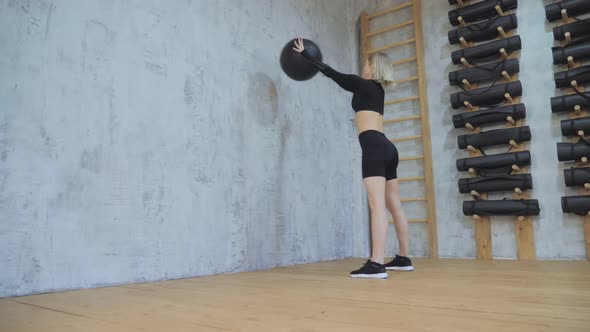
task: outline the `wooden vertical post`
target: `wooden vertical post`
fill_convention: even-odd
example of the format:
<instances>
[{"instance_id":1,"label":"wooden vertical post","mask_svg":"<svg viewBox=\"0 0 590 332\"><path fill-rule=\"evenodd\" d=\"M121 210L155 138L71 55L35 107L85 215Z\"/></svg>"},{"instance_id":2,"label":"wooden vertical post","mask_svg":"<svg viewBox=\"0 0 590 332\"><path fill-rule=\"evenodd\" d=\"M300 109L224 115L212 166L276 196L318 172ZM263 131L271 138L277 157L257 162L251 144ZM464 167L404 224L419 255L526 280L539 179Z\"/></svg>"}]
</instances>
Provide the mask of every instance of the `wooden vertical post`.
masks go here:
<instances>
[{"instance_id":1,"label":"wooden vertical post","mask_svg":"<svg viewBox=\"0 0 590 332\"><path fill-rule=\"evenodd\" d=\"M424 161L425 191L428 198L426 202L427 206L427 216L429 232L429 252L430 258L438 258L438 245L435 198L432 163L432 151L430 137L430 132L429 115L427 99L427 86L424 61L424 55L423 36L421 20L421 0L413 0L413 15L415 34L416 51L419 92L420 115L421 115L422 138Z\"/></svg>"},{"instance_id":2,"label":"wooden vertical post","mask_svg":"<svg viewBox=\"0 0 590 332\"><path fill-rule=\"evenodd\" d=\"M476 248L476 256L478 259L487 260L493 259L492 249L491 226L491 221L489 216L474 216L474 225ZM468 149L469 156L470 158L482 156L481 150L475 149ZM465 109L470 112L479 110L481 108L466 105ZM479 198L485 201L488 197L487 193L479 193ZM470 129L474 132L481 132L481 127L475 127L471 126ZM479 86L472 83L470 89L475 89Z\"/></svg>"},{"instance_id":3,"label":"wooden vertical post","mask_svg":"<svg viewBox=\"0 0 590 332\"><path fill-rule=\"evenodd\" d=\"M476 257L479 259L483 259L485 260L493 258L492 251L491 226L490 216L479 216L474 218L475 233L476 251ZM469 150L469 158L482 156L481 150ZM480 193L480 199L485 200L488 198L487 193ZM473 130L478 132L482 130L480 127L475 127ZM469 111L476 111L473 109Z\"/></svg>"},{"instance_id":4,"label":"wooden vertical post","mask_svg":"<svg viewBox=\"0 0 590 332\"><path fill-rule=\"evenodd\" d=\"M368 58L368 51L370 48L370 44L369 39L367 36L369 32L369 22L368 15L364 10L361 14L361 49L362 51L361 68L363 67Z\"/></svg>"},{"instance_id":5,"label":"wooden vertical post","mask_svg":"<svg viewBox=\"0 0 590 332\"><path fill-rule=\"evenodd\" d=\"M522 260L532 260L536 259L534 233L532 219L530 216L520 216L515 218L515 231L517 246L517 257ZM517 192L513 192L512 197L514 199L528 199L530 195L528 190L521 190L521 193ZM512 123L507 121L506 128L519 127L523 126L523 120L517 120ZM511 148L511 152L526 151L524 144L518 144L517 146ZM520 167L519 173L528 173L527 167ZM513 98L513 103L520 103L520 97ZM518 75L514 75L510 81L518 80Z\"/></svg>"},{"instance_id":6,"label":"wooden vertical post","mask_svg":"<svg viewBox=\"0 0 590 332\"><path fill-rule=\"evenodd\" d=\"M479 217L474 219L475 225L476 254L476 257L479 259L488 260L493 258L492 251L491 228L491 223L489 217L485 216L486 217ZM482 195L482 198L487 198L487 196Z\"/></svg>"},{"instance_id":7,"label":"wooden vertical post","mask_svg":"<svg viewBox=\"0 0 590 332\"><path fill-rule=\"evenodd\" d=\"M520 260L532 260L536 259L534 235L532 220L531 216L524 216L522 217L517 217L515 221L515 230L517 246L517 255ZM514 199L528 199L530 196L528 190L522 190L522 193L513 192L512 197ZM513 148L511 152L525 151L523 144L520 144L518 148ZM527 167L520 167L519 173L527 173ZM518 120L513 127L520 127L522 124L522 120ZM512 128L512 125L508 126Z\"/></svg>"},{"instance_id":8,"label":"wooden vertical post","mask_svg":"<svg viewBox=\"0 0 590 332\"><path fill-rule=\"evenodd\" d=\"M517 254L519 259L524 260L536 260L534 233L532 223L532 219L529 215L524 217L518 217L516 221L516 226ZM519 196L519 198L527 199L529 195L526 192L525 195Z\"/></svg>"}]
</instances>

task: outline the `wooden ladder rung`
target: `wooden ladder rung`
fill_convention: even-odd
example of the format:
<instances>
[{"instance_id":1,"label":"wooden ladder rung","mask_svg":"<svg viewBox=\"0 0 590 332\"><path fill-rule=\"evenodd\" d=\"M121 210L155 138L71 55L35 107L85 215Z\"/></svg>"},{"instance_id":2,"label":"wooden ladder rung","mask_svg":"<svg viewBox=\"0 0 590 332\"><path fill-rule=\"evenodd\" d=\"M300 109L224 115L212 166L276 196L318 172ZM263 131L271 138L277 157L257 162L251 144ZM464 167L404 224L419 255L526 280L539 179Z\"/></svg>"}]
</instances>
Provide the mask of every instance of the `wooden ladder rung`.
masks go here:
<instances>
[{"instance_id":1,"label":"wooden ladder rung","mask_svg":"<svg viewBox=\"0 0 590 332\"><path fill-rule=\"evenodd\" d=\"M418 218L416 219L408 219L409 224L410 223L413 223L428 222L426 218ZM389 224L394 224L394 223L393 219L390 219L389 222Z\"/></svg>"},{"instance_id":2,"label":"wooden ladder rung","mask_svg":"<svg viewBox=\"0 0 590 332\"><path fill-rule=\"evenodd\" d=\"M395 81L395 83L399 84L412 81L415 81L419 79L418 76L413 76L409 77L401 79Z\"/></svg>"},{"instance_id":3,"label":"wooden ladder rung","mask_svg":"<svg viewBox=\"0 0 590 332\"><path fill-rule=\"evenodd\" d=\"M414 135L416 136L412 136L397 138L391 139L390 141L394 143L399 142L414 140L421 139L422 137L422 135Z\"/></svg>"},{"instance_id":4,"label":"wooden ladder rung","mask_svg":"<svg viewBox=\"0 0 590 332\"><path fill-rule=\"evenodd\" d=\"M417 177L414 177L398 178L399 183L400 182L417 181L422 181L426 178L423 176L415 176Z\"/></svg>"},{"instance_id":5,"label":"wooden ladder rung","mask_svg":"<svg viewBox=\"0 0 590 332\"><path fill-rule=\"evenodd\" d=\"M426 198L424 197L417 197L415 198L403 198L399 201L404 202L413 202L422 201L426 201Z\"/></svg>"},{"instance_id":6,"label":"wooden ladder rung","mask_svg":"<svg viewBox=\"0 0 590 332\"><path fill-rule=\"evenodd\" d=\"M377 48L368 50L367 54L370 55L376 53L393 48L413 43L415 42L415 38L411 38L409 39L389 44L382 47Z\"/></svg>"},{"instance_id":7,"label":"wooden ladder rung","mask_svg":"<svg viewBox=\"0 0 590 332\"><path fill-rule=\"evenodd\" d=\"M386 27L382 29L376 31L370 32L365 36L370 37L371 37L379 34L397 29L413 24L415 22L412 20L407 20L407 21L397 24Z\"/></svg>"},{"instance_id":8,"label":"wooden ladder rung","mask_svg":"<svg viewBox=\"0 0 590 332\"><path fill-rule=\"evenodd\" d=\"M401 156L400 161L406 161L417 160L421 160L425 158L422 156L414 156L412 157L402 157Z\"/></svg>"},{"instance_id":9,"label":"wooden ladder rung","mask_svg":"<svg viewBox=\"0 0 590 332\"><path fill-rule=\"evenodd\" d=\"M369 20L379 16L385 15L402 9L413 5L413 1L409 1L403 4L384 10L371 15L366 16Z\"/></svg>"},{"instance_id":10,"label":"wooden ladder rung","mask_svg":"<svg viewBox=\"0 0 590 332\"><path fill-rule=\"evenodd\" d=\"M409 57L411 58L407 58L395 61L392 62L393 65L397 65L410 62L414 62L418 59L415 57Z\"/></svg>"},{"instance_id":11,"label":"wooden ladder rung","mask_svg":"<svg viewBox=\"0 0 590 332\"><path fill-rule=\"evenodd\" d=\"M410 116L399 118L382 121L384 125L389 124L397 123L401 122L415 120L419 120L421 117L418 115L414 115L416 116Z\"/></svg>"},{"instance_id":12,"label":"wooden ladder rung","mask_svg":"<svg viewBox=\"0 0 590 332\"><path fill-rule=\"evenodd\" d=\"M418 96L409 96L411 97L406 97L394 100L388 101L385 102L384 105L390 105L404 102L408 101L417 100L421 97Z\"/></svg>"}]
</instances>

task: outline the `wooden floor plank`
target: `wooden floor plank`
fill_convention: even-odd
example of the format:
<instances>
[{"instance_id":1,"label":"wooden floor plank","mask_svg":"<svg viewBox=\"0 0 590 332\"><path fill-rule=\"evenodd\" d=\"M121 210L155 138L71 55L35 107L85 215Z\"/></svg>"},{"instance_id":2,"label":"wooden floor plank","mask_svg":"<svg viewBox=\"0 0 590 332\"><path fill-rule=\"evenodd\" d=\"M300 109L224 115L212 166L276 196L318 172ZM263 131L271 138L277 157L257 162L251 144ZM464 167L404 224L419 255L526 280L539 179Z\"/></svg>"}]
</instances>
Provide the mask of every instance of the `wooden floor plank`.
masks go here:
<instances>
[{"instance_id":1,"label":"wooden floor plank","mask_svg":"<svg viewBox=\"0 0 590 332\"><path fill-rule=\"evenodd\" d=\"M356 280L348 277L348 272L363 263L359 258L278 268L264 271L230 274L37 295L0 300L0 331L161 331L165 330L184 331L444 331L587 331L590 324L590 266L589 262L445 260L415 260L416 271L410 273L392 272L388 280Z\"/></svg>"}]
</instances>

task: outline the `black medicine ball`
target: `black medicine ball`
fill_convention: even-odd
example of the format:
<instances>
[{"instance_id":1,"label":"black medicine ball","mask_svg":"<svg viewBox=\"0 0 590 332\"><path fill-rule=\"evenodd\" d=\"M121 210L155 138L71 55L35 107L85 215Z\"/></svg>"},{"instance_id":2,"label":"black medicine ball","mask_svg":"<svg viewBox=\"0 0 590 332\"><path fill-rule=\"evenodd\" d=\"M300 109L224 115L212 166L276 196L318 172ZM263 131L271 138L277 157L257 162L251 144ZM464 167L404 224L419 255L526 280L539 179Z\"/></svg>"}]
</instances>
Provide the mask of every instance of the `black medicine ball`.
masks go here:
<instances>
[{"instance_id":1,"label":"black medicine ball","mask_svg":"<svg viewBox=\"0 0 590 332\"><path fill-rule=\"evenodd\" d=\"M280 63L281 67L287 76L294 80L301 81L308 80L317 74L318 70L316 66L296 51L293 50L295 39L293 39L286 44L283 49L280 56ZM304 48L313 58L319 61L322 61L322 55L318 46L313 42L311 40L303 39Z\"/></svg>"}]
</instances>

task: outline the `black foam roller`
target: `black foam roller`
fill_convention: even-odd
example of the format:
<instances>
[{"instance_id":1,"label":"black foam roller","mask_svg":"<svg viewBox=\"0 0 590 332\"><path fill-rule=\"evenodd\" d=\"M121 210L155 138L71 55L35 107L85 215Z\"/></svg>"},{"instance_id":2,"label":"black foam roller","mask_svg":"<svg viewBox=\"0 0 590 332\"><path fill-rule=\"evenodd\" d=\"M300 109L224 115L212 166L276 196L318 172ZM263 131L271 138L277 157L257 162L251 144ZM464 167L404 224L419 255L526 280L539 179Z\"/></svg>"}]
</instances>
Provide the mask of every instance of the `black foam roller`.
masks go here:
<instances>
[{"instance_id":1,"label":"black foam roller","mask_svg":"<svg viewBox=\"0 0 590 332\"><path fill-rule=\"evenodd\" d=\"M518 59L509 59L509 60L493 62L475 67L471 67L455 71L449 72L449 83L453 86L461 85L465 78L470 83L479 83L493 81L502 78L502 71L506 71L509 75L513 75L519 72L519 63Z\"/></svg>"},{"instance_id":2,"label":"black foam roller","mask_svg":"<svg viewBox=\"0 0 590 332\"><path fill-rule=\"evenodd\" d=\"M553 30L554 40L558 41L559 40L565 40L565 33L568 32L570 33L572 39L576 39L578 37L590 34L590 18L585 20L571 23L559 26L554 27Z\"/></svg>"},{"instance_id":3,"label":"black foam roller","mask_svg":"<svg viewBox=\"0 0 590 332\"><path fill-rule=\"evenodd\" d=\"M511 105L475 111L457 114L453 116L453 123L455 128L464 128L468 123L475 127L485 124L503 122L508 121L505 119L509 116L516 120L526 118L526 109L524 104L514 104L516 105Z\"/></svg>"},{"instance_id":4,"label":"black foam roller","mask_svg":"<svg viewBox=\"0 0 590 332\"><path fill-rule=\"evenodd\" d=\"M590 210L590 195L585 195L583 196L566 196L561 198L562 211L565 213L574 213L582 215L587 215Z\"/></svg>"},{"instance_id":5,"label":"black foam roller","mask_svg":"<svg viewBox=\"0 0 590 332\"><path fill-rule=\"evenodd\" d=\"M590 183L590 168L572 168L568 169L564 169L564 175L565 185L569 187L576 186L583 186L587 183Z\"/></svg>"},{"instance_id":6,"label":"black foam roller","mask_svg":"<svg viewBox=\"0 0 590 332\"><path fill-rule=\"evenodd\" d=\"M528 166L531 162L530 151L522 151L518 152L506 153L468 158L458 159L456 162L457 171L467 171L471 168L478 170L502 170L513 165L522 166Z\"/></svg>"},{"instance_id":7,"label":"black foam roller","mask_svg":"<svg viewBox=\"0 0 590 332\"><path fill-rule=\"evenodd\" d=\"M578 84L582 84L590 82L590 65L586 65L575 68L555 73L554 76L555 84L557 88L567 88L571 87L571 81L575 80Z\"/></svg>"},{"instance_id":8,"label":"black foam roller","mask_svg":"<svg viewBox=\"0 0 590 332\"><path fill-rule=\"evenodd\" d=\"M538 200L533 199L531 200L490 200L468 201L463 201L463 213L467 216L475 215L484 216L522 216L539 215L540 211Z\"/></svg>"},{"instance_id":9,"label":"black foam roller","mask_svg":"<svg viewBox=\"0 0 590 332\"><path fill-rule=\"evenodd\" d=\"M462 17L465 23L475 22L482 19L494 17L498 15L495 9L495 5L499 5L502 10L506 11L517 8L518 3L517 0L486 0L479 2L449 11L448 16L450 23L454 26L459 25L458 17Z\"/></svg>"},{"instance_id":10,"label":"black foam roller","mask_svg":"<svg viewBox=\"0 0 590 332\"><path fill-rule=\"evenodd\" d=\"M518 143L530 141L531 137L530 126L521 126L523 127L518 127L502 129L492 130L480 133L461 135L457 137L459 149L466 149L470 145L477 149L489 146L507 144L512 140Z\"/></svg>"},{"instance_id":11,"label":"black foam roller","mask_svg":"<svg viewBox=\"0 0 590 332\"><path fill-rule=\"evenodd\" d=\"M583 157L590 158L590 144L580 141L576 143L557 143L557 152L559 161L572 161L579 160Z\"/></svg>"},{"instance_id":12,"label":"black foam roller","mask_svg":"<svg viewBox=\"0 0 590 332\"><path fill-rule=\"evenodd\" d=\"M565 112L569 112L574 111L574 106L578 105L583 108L584 107L590 106L590 92L584 92L580 94L577 93L566 95L551 97L550 104L551 102L551 109L553 113Z\"/></svg>"},{"instance_id":13,"label":"black foam roller","mask_svg":"<svg viewBox=\"0 0 590 332\"><path fill-rule=\"evenodd\" d=\"M553 58L553 62L555 65L568 63L567 59L570 55L573 57L574 61L577 61L585 59L590 58L590 41L573 44L563 47L553 47L552 50Z\"/></svg>"},{"instance_id":14,"label":"black foam roller","mask_svg":"<svg viewBox=\"0 0 590 332\"><path fill-rule=\"evenodd\" d=\"M578 136L578 131L583 130L587 136L590 132L590 116L586 117L578 118L562 120L561 123L561 131L563 136Z\"/></svg>"},{"instance_id":15,"label":"black foam roller","mask_svg":"<svg viewBox=\"0 0 590 332\"><path fill-rule=\"evenodd\" d=\"M507 54L511 54L513 52L521 49L521 40L519 35L507 38L496 40L475 46L457 50L452 52L451 56L453 64L461 64L461 58L465 58L469 62L473 64L494 61L500 59L500 49L504 48Z\"/></svg>"},{"instance_id":16,"label":"black foam roller","mask_svg":"<svg viewBox=\"0 0 590 332\"><path fill-rule=\"evenodd\" d=\"M582 14L590 12L590 1L586 0L563 0L563 1L551 4L545 6L546 17L548 21L554 21L562 18L561 10L566 9L569 16L573 16Z\"/></svg>"},{"instance_id":17,"label":"black foam roller","mask_svg":"<svg viewBox=\"0 0 590 332\"><path fill-rule=\"evenodd\" d=\"M469 193L473 190L479 193L485 193L499 191L512 191L517 188L523 190L528 189L532 189L533 185L532 180L532 176L529 174L517 174L515 175L503 175L468 178L461 178L458 182L459 192L465 194Z\"/></svg>"},{"instance_id":18,"label":"black foam roller","mask_svg":"<svg viewBox=\"0 0 590 332\"><path fill-rule=\"evenodd\" d=\"M516 81L503 84L499 84L492 87L486 87L454 93L450 95L451 106L456 109L464 106L464 102L469 102L473 106L490 106L499 104L505 101L505 94L509 93L511 97L517 97L522 95L522 86L520 81Z\"/></svg>"},{"instance_id":19,"label":"black foam roller","mask_svg":"<svg viewBox=\"0 0 590 332\"><path fill-rule=\"evenodd\" d=\"M448 37L450 44L460 44L460 37L464 38L466 42L480 42L494 39L499 36L498 27L502 27L505 32L508 32L518 27L517 18L515 14L510 14L512 15L500 16L466 26L448 32Z\"/></svg>"}]
</instances>

